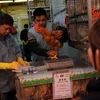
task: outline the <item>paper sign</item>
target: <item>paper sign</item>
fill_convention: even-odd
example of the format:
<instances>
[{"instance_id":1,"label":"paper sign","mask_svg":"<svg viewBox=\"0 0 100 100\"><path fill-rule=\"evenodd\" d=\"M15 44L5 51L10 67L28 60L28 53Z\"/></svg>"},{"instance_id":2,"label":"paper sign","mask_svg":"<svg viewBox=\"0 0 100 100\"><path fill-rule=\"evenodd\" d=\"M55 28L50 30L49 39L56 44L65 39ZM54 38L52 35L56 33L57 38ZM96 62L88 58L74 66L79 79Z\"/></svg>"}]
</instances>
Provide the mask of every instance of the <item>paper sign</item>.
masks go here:
<instances>
[{"instance_id":1,"label":"paper sign","mask_svg":"<svg viewBox=\"0 0 100 100\"><path fill-rule=\"evenodd\" d=\"M63 72L65 73L55 73L53 76L53 99L59 99L68 98L72 98L73 97L73 93L72 90L73 92L73 88L72 81L70 79L70 78L67 73L68 72Z\"/></svg>"}]
</instances>

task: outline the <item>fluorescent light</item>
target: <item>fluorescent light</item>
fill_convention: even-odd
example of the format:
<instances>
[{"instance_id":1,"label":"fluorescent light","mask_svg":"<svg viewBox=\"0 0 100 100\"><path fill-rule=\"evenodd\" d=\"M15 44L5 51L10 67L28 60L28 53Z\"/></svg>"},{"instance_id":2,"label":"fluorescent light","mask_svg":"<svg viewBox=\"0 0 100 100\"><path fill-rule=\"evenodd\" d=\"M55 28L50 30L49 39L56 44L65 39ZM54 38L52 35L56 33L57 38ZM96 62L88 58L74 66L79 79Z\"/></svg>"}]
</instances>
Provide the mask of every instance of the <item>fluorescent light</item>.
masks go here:
<instances>
[{"instance_id":1,"label":"fluorescent light","mask_svg":"<svg viewBox=\"0 0 100 100\"><path fill-rule=\"evenodd\" d=\"M14 1L9 0L11 1L4 0L6 1L0 1L0 3L9 3Z\"/></svg>"},{"instance_id":2,"label":"fluorescent light","mask_svg":"<svg viewBox=\"0 0 100 100\"><path fill-rule=\"evenodd\" d=\"M13 2L13 0L1 0L3 1L0 0L0 3L8 3ZM16 2L27 2L27 0L14 0L15 3Z\"/></svg>"},{"instance_id":3,"label":"fluorescent light","mask_svg":"<svg viewBox=\"0 0 100 100\"><path fill-rule=\"evenodd\" d=\"M27 0L16 0L13 2L27 2Z\"/></svg>"}]
</instances>

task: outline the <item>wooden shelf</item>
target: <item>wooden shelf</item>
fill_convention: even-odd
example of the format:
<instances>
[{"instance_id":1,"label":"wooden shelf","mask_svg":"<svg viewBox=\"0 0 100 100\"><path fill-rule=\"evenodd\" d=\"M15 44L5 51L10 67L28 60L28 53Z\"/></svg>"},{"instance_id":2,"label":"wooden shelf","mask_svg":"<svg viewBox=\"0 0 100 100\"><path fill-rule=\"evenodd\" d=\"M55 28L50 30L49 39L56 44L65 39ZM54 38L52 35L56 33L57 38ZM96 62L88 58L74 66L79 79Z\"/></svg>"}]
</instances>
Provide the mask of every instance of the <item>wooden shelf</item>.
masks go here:
<instances>
[{"instance_id":1,"label":"wooden shelf","mask_svg":"<svg viewBox=\"0 0 100 100\"><path fill-rule=\"evenodd\" d=\"M75 13L75 14L71 16L67 16L70 18L74 18L80 16L88 14L87 13L87 11L80 13Z\"/></svg>"},{"instance_id":2,"label":"wooden shelf","mask_svg":"<svg viewBox=\"0 0 100 100\"><path fill-rule=\"evenodd\" d=\"M77 49L83 50L87 50L89 47L89 42L87 41L81 42L83 41L70 41L68 42L69 46L73 47Z\"/></svg>"},{"instance_id":3,"label":"wooden shelf","mask_svg":"<svg viewBox=\"0 0 100 100\"><path fill-rule=\"evenodd\" d=\"M50 9L50 7L48 6L41 6L42 8L46 9ZM37 7L30 7L30 9L35 9L39 7L40 6Z\"/></svg>"}]
</instances>

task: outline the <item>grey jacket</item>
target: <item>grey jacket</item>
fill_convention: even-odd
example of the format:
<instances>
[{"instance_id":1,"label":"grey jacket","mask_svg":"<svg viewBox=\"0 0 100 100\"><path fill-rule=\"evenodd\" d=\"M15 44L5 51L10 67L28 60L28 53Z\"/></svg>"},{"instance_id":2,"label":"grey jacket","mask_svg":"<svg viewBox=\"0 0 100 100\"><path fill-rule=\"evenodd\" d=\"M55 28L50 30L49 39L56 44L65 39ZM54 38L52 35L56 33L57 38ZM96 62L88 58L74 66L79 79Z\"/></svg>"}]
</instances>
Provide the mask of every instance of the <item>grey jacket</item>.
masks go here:
<instances>
[{"instance_id":1,"label":"grey jacket","mask_svg":"<svg viewBox=\"0 0 100 100\"><path fill-rule=\"evenodd\" d=\"M9 63L17 60L17 58L22 56L20 50L13 37L12 38L12 34L11 36L10 34L6 36L5 39L0 38L0 62L5 62L3 63L8 62L6 63L10 62ZM0 93L5 93L11 91L14 87L14 73L10 70L0 70Z\"/></svg>"}]
</instances>

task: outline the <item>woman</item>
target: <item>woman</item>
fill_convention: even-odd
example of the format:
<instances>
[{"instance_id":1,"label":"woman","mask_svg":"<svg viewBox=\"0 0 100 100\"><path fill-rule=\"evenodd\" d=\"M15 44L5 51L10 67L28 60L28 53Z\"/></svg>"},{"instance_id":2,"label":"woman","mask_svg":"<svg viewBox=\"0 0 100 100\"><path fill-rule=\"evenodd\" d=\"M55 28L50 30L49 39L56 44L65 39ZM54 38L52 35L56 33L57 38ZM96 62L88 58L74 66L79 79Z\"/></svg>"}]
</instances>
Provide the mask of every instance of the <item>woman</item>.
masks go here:
<instances>
[{"instance_id":1,"label":"woman","mask_svg":"<svg viewBox=\"0 0 100 100\"><path fill-rule=\"evenodd\" d=\"M93 68L94 66L96 70L100 71L100 17L94 24L91 28L89 32L89 38L90 46L88 50L88 54L91 64L92 62ZM90 81L87 86L87 91L90 93L81 100L100 100L100 78L96 78L96 79Z\"/></svg>"}]
</instances>

